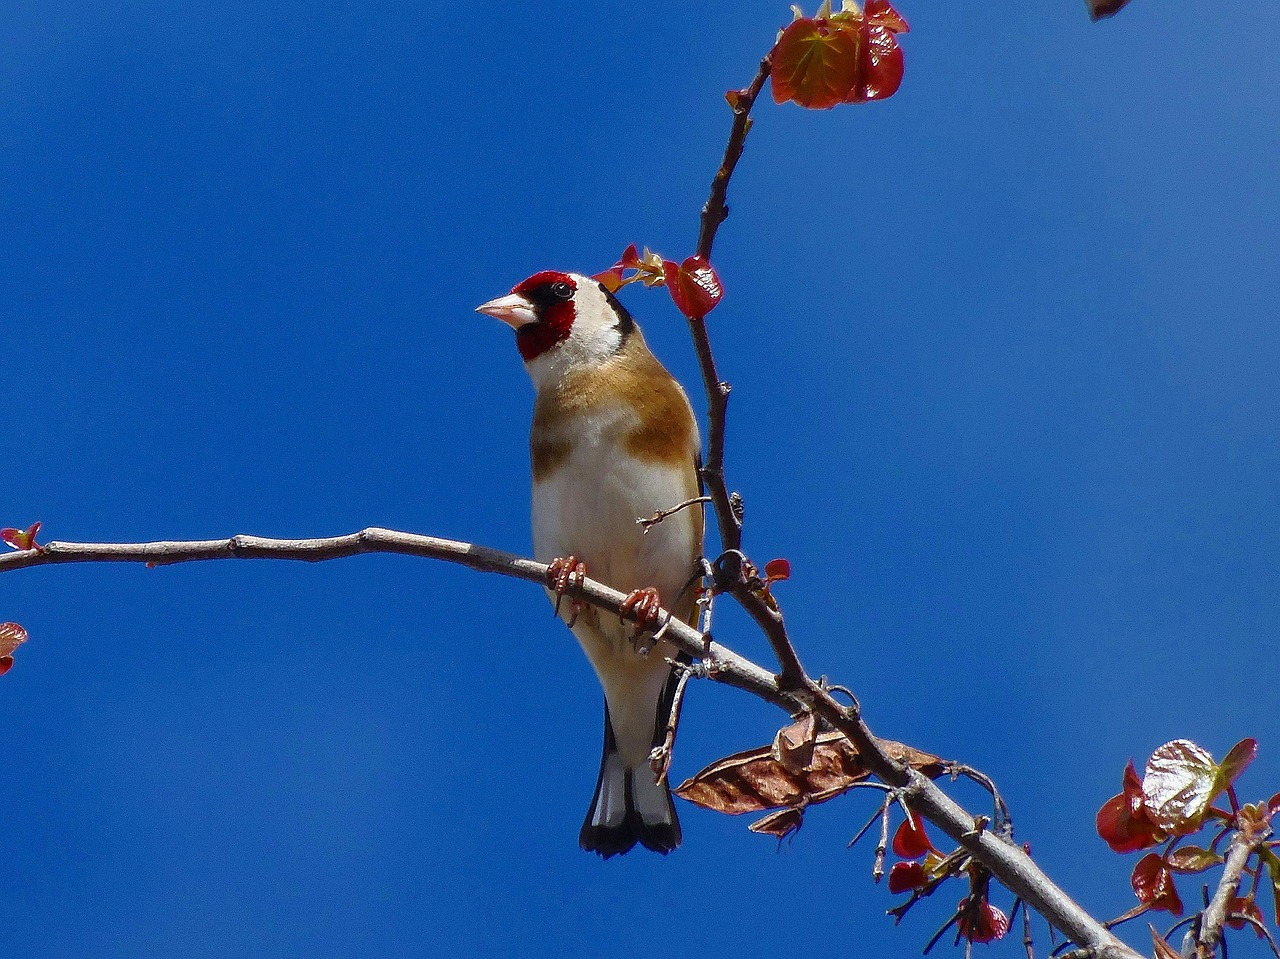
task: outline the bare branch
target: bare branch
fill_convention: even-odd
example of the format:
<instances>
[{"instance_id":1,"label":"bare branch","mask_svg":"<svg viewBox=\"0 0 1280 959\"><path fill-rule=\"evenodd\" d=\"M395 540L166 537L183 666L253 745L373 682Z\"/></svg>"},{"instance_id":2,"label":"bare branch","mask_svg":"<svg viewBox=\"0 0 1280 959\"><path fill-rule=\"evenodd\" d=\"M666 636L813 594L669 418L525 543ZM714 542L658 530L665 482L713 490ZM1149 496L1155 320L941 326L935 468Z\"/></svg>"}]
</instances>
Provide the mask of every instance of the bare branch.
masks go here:
<instances>
[{"instance_id":1,"label":"bare branch","mask_svg":"<svg viewBox=\"0 0 1280 959\"><path fill-rule=\"evenodd\" d=\"M1136 955L1063 892L1017 847L988 830L974 830L975 819L925 776L896 761L885 751L854 708L841 705L823 685L802 673L797 688L784 688L773 674L717 642L706 642L704 635L662 610L661 617L672 619L664 638L695 659L710 656L715 665L708 678L752 693L791 712L804 705L849 737L863 757L867 767L888 785L898 788L912 809L936 825L990 870L992 875L1074 941L1093 952L1094 959L1136 959ZM543 586L549 568L544 564L476 544L370 527L349 535L317 539L287 540L241 535L222 540L120 544L51 543L39 549L0 555L0 573L31 567L72 563L119 562L157 566L196 561L235 559L273 559L317 562L371 553L394 553L447 561L479 571L518 578ZM567 594L618 615L627 596L592 579L570 582ZM756 603L764 601L747 593Z\"/></svg>"},{"instance_id":2,"label":"bare branch","mask_svg":"<svg viewBox=\"0 0 1280 959\"><path fill-rule=\"evenodd\" d=\"M155 567L195 561L238 559L266 559L317 562L375 553L392 553L446 561L476 570L546 584L547 565L485 546L424 535L372 527L351 534L325 538L291 540L239 535L227 539L204 541L165 541L145 543L50 543L38 549L0 554L0 573L29 567L74 563L132 563ZM717 643L706 644L703 635L663 609L659 616L670 621L663 638L694 658L708 657L715 662L715 680L755 694L791 712L796 709L796 701L780 689L772 673ZM627 596L592 579L572 579L565 594L618 615Z\"/></svg>"},{"instance_id":3,"label":"bare branch","mask_svg":"<svg viewBox=\"0 0 1280 959\"><path fill-rule=\"evenodd\" d=\"M728 184L745 147L745 140L751 124L749 114L770 73L772 64L770 53L761 60L756 75L747 88L736 92L731 104L734 114L734 121L722 162L713 179L710 196L701 213L700 231L696 249L698 255L709 258L718 229L730 213L726 201Z\"/></svg>"},{"instance_id":4,"label":"bare branch","mask_svg":"<svg viewBox=\"0 0 1280 959\"><path fill-rule=\"evenodd\" d=\"M1224 869L1212 899L1203 913L1196 939L1195 956L1199 959L1212 959L1221 941L1231 899L1236 896L1248 860L1255 850L1270 837L1270 829L1264 825L1260 830L1243 829L1234 835L1227 849Z\"/></svg>"},{"instance_id":5,"label":"bare branch","mask_svg":"<svg viewBox=\"0 0 1280 959\"><path fill-rule=\"evenodd\" d=\"M704 317L689 317L689 325L698 359L708 403L708 442L707 459L701 470L701 477L715 507L722 550L740 549L742 524L741 503L730 495L724 475L724 457L727 408L730 386L719 378ZM749 114L771 71L771 57L767 54L760 62L756 76L748 87L735 93L731 101L734 119L722 162L713 178L709 197L702 211L696 253L709 260L717 231L729 213L726 203L728 184L744 149L746 137L751 125Z\"/></svg>"}]
</instances>

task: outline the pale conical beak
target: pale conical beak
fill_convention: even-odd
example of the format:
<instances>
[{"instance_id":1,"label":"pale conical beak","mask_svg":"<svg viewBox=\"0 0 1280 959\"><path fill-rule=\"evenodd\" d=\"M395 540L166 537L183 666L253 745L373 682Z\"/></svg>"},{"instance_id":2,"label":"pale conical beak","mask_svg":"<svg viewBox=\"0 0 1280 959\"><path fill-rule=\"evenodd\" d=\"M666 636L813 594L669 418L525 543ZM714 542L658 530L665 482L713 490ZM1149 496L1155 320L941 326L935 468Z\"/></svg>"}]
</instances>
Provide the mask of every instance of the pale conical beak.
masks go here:
<instances>
[{"instance_id":1,"label":"pale conical beak","mask_svg":"<svg viewBox=\"0 0 1280 959\"><path fill-rule=\"evenodd\" d=\"M475 311L497 318L517 330L523 326L536 322L538 318L531 303L524 297L518 294L510 294L489 301L477 307Z\"/></svg>"}]
</instances>

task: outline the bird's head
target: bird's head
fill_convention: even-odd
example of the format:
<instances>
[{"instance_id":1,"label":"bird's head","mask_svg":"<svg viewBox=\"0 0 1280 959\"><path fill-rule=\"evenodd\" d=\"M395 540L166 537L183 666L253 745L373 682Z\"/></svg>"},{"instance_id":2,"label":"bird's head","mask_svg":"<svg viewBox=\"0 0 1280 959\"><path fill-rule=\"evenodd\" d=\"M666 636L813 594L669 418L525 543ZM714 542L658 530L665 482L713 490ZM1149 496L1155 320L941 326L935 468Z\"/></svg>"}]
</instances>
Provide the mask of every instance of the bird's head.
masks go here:
<instances>
[{"instance_id":1,"label":"bird's head","mask_svg":"<svg viewBox=\"0 0 1280 959\"><path fill-rule=\"evenodd\" d=\"M515 329L517 346L532 377L537 384L549 377L556 377L575 365L599 363L614 355L634 328L634 322L625 309L601 283L582 274L543 270L515 286L508 295L491 300L477 307L477 311L501 320Z\"/></svg>"}]
</instances>

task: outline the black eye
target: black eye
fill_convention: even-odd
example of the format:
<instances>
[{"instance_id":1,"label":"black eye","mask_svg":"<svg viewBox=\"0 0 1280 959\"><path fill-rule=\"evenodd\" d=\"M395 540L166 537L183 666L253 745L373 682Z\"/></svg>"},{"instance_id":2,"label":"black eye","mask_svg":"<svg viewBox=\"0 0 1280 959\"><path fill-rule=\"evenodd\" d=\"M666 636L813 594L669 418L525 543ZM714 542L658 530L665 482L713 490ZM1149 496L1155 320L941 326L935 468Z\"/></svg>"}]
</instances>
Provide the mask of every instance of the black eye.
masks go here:
<instances>
[{"instance_id":1,"label":"black eye","mask_svg":"<svg viewBox=\"0 0 1280 959\"><path fill-rule=\"evenodd\" d=\"M573 289L570 284L564 281L558 281L550 285L550 292L558 299L568 300L572 298L573 293Z\"/></svg>"}]
</instances>

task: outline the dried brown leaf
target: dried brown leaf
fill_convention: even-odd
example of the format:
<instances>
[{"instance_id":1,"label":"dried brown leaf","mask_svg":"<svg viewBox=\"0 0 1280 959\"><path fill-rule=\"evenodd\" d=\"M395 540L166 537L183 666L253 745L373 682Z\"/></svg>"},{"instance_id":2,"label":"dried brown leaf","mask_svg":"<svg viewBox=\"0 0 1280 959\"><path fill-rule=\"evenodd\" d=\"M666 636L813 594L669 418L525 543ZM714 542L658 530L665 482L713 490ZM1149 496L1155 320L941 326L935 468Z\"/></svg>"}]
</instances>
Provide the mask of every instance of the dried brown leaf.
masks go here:
<instances>
[{"instance_id":1,"label":"dried brown leaf","mask_svg":"<svg viewBox=\"0 0 1280 959\"><path fill-rule=\"evenodd\" d=\"M774 836L780 840L787 838L795 834L803 824L803 811L798 808L785 808L769 814L748 826L749 831L761 834Z\"/></svg>"},{"instance_id":2,"label":"dried brown leaf","mask_svg":"<svg viewBox=\"0 0 1280 959\"><path fill-rule=\"evenodd\" d=\"M1149 924L1149 928L1153 943L1156 959L1182 959L1181 954L1168 943L1160 934L1153 925Z\"/></svg>"},{"instance_id":3,"label":"dried brown leaf","mask_svg":"<svg viewBox=\"0 0 1280 959\"><path fill-rule=\"evenodd\" d=\"M799 775L812 764L818 731L818 723L816 714L810 713L799 721L778 731L771 747L772 755L788 772Z\"/></svg>"},{"instance_id":4,"label":"dried brown leaf","mask_svg":"<svg viewBox=\"0 0 1280 959\"><path fill-rule=\"evenodd\" d=\"M800 772L791 772L775 757L772 745L738 753L710 765L674 790L681 798L712 810L729 814L739 814L823 802L844 792L870 775L853 744L839 731L827 731L816 736L811 761ZM941 775L947 766L941 759L899 743L881 740L881 747L898 761L907 763L931 778Z\"/></svg>"}]
</instances>

